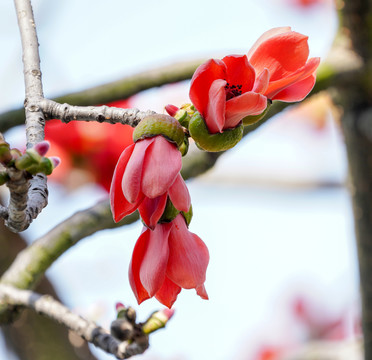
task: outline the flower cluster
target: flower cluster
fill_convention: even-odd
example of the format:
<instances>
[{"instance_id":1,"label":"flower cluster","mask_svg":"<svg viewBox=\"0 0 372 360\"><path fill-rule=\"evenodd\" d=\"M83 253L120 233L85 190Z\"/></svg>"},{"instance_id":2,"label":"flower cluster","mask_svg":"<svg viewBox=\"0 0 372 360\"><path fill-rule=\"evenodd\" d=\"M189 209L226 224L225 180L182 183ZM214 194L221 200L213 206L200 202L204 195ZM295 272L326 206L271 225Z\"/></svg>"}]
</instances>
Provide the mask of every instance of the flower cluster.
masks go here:
<instances>
[{"instance_id":1,"label":"flower cluster","mask_svg":"<svg viewBox=\"0 0 372 360\"><path fill-rule=\"evenodd\" d=\"M168 115L152 115L142 120L133 132L134 143L126 148L120 157L115 169L110 192L111 206L115 222L138 209L145 227L135 246L129 270L130 284L139 303L154 296L164 305L171 307L182 288L194 288L199 296L204 299L208 298L204 285L209 258L208 249L199 237L187 230L192 216L190 195L180 173L182 164L180 158L188 152L188 137L193 138L199 148L209 151L223 151L236 145L243 136L243 127L258 121L263 117L273 100L293 102L302 100L311 90L315 82L315 72L319 64L319 58L310 58L307 37L293 31L288 27L273 29L263 34L246 55L228 55L221 60L211 59L197 68L191 80L190 97L193 105L187 104L179 108L173 105L166 105Z\"/></svg>"}]
</instances>

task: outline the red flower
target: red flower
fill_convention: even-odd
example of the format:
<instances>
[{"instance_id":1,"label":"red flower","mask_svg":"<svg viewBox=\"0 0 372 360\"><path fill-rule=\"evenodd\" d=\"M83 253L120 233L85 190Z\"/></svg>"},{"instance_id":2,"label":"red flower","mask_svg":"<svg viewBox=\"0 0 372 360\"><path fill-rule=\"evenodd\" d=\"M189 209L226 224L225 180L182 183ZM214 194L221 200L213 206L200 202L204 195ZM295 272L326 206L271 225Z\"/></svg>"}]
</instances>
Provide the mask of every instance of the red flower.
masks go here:
<instances>
[{"instance_id":1,"label":"red flower","mask_svg":"<svg viewBox=\"0 0 372 360\"><path fill-rule=\"evenodd\" d=\"M208 299L204 284L206 276L206 270L209 260L209 255L207 247L201 239L196 235L188 231L185 220L180 213L172 222L166 223L158 224L153 231L145 227L135 246L129 268L129 278L132 289L139 303L154 296L163 304L170 308L175 301L182 288L187 289L195 288L198 295L204 299Z\"/></svg>"},{"instance_id":2,"label":"red flower","mask_svg":"<svg viewBox=\"0 0 372 360\"><path fill-rule=\"evenodd\" d=\"M211 133L221 133L226 129L236 127L243 118L249 115L257 115L263 112L267 105L266 97L254 91L255 78L255 71L249 63L246 55L232 55L224 57L222 60L210 59L205 63L198 67L192 78L189 96L194 106L200 113L204 119L208 128Z\"/></svg>"},{"instance_id":3,"label":"red flower","mask_svg":"<svg viewBox=\"0 0 372 360\"><path fill-rule=\"evenodd\" d=\"M133 212L138 208L140 214L147 227L154 228L164 212L168 196L176 208L180 211L188 212L190 207L191 202L188 190L179 172L182 165L181 158L181 154L176 145L168 141L162 135L138 141L125 149L121 155L116 166L113 177L110 192L110 201L114 219L117 222L127 215Z\"/></svg>"},{"instance_id":4,"label":"red flower","mask_svg":"<svg viewBox=\"0 0 372 360\"><path fill-rule=\"evenodd\" d=\"M305 98L312 89L315 83L315 72L320 62L320 58L312 58L308 59L309 54L308 37L299 33L292 31L290 27L281 27L272 29L264 33L256 42L249 52L248 57L250 63L254 68L258 77L255 86L255 90L262 93L269 99L290 102L299 101Z\"/></svg>"}]
</instances>

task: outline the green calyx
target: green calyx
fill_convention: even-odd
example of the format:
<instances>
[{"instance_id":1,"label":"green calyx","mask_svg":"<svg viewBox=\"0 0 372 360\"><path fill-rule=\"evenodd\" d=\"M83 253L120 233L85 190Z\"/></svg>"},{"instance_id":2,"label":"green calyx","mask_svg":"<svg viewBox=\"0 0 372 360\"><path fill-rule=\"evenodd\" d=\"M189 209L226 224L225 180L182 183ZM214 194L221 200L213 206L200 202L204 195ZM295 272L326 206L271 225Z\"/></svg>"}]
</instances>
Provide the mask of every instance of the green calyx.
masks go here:
<instances>
[{"instance_id":1,"label":"green calyx","mask_svg":"<svg viewBox=\"0 0 372 360\"><path fill-rule=\"evenodd\" d=\"M242 119L242 122L244 126L249 126L254 124L258 122L264 118L268 112L272 104L272 102L269 98L267 101L267 106L265 110L260 114L256 115L248 116Z\"/></svg>"},{"instance_id":2,"label":"green calyx","mask_svg":"<svg viewBox=\"0 0 372 360\"><path fill-rule=\"evenodd\" d=\"M169 197L168 197L165 209L162 216L159 221L159 223L165 223L173 221L177 216L181 213L185 220L187 224L187 227L190 223L193 215L192 206L191 204L188 212L186 213L175 208Z\"/></svg>"},{"instance_id":3,"label":"green calyx","mask_svg":"<svg viewBox=\"0 0 372 360\"><path fill-rule=\"evenodd\" d=\"M146 117L138 124L133 133L133 138L134 142L147 138L162 135L168 140L175 143L179 149L184 146L184 142L185 134L182 125L174 118L170 116L163 114L155 114Z\"/></svg>"},{"instance_id":4,"label":"green calyx","mask_svg":"<svg viewBox=\"0 0 372 360\"><path fill-rule=\"evenodd\" d=\"M199 112L195 112L191 119L189 123L189 132L191 136L195 141L198 147L204 150L211 152L218 152L227 150L233 147L242 139L243 133L243 125L239 125L232 129L226 129L223 133L210 134L208 130L204 120Z\"/></svg>"}]
</instances>

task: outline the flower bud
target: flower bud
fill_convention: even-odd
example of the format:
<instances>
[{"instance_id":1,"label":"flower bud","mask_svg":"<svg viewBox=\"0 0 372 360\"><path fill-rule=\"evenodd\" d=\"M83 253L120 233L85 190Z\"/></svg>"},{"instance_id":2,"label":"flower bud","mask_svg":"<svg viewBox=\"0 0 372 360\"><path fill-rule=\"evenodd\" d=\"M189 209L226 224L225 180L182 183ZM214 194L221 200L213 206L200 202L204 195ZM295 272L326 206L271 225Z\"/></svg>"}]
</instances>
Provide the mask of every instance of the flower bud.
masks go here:
<instances>
[{"instance_id":1,"label":"flower bud","mask_svg":"<svg viewBox=\"0 0 372 360\"><path fill-rule=\"evenodd\" d=\"M211 152L215 152L224 151L229 149L233 147L242 139L243 133L243 125L239 125L232 129L227 129L220 133L210 134L208 130L204 120L199 112L195 112L190 121L189 126L189 131L191 136L195 141L198 147L204 150Z\"/></svg>"},{"instance_id":2,"label":"flower bud","mask_svg":"<svg viewBox=\"0 0 372 360\"><path fill-rule=\"evenodd\" d=\"M36 144L33 148L40 156L45 156L50 147L50 145L49 141L45 141L47 140L43 141L42 141Z\"/></svg>"},{"instance_id":3,"label":"flower bud","mask_svg":"<svg viewBox=\"0 0 372 360\"><path fill-rule=\"evenodd\" d=\"M9 179L9 177L6 171L2 171L4 172L0 172L0 185L2 185L6 183Z\"/></svg>"},{"instance_id":4,"label":"flower bud","mask_svg":"<svg viewBox=\"0 0 372 360\"><path fill-rule=\"evenodd\" d=\"M147 138L156 136L161 135L170 141L176 144L179 149L183 144L185 135L182 127L178 121L172 117L167 115L159 114L155 114L146 117L138 124L133 133L133 138L134 142Z\"/></svg>"},{"instance_id":5,"label":"flower bud","mask_svg":"<svg viewBox=\"0 0 372 360\"><path fill-rule=\"evenodd\" d=\"M111 324L110 329L110 333L116 338L121 341L130 340L133 336L134 330L134 325L127 321L129 320L122 318L121 318L114 320Z\"/></svg>"},{"instance_id":6,"label":"flower bud","mask_svg":"<svg viewBox=\"0 0 372 360\"><path fill-rule=\"evenodd\" d=\"M163 309L165 310L158 311L153 313L150 317L145 323L142 328L143 333L148 334L149 334L159 329L164 327L174 314L174 310L172 309Z\"/></svg>"}]
</instances>

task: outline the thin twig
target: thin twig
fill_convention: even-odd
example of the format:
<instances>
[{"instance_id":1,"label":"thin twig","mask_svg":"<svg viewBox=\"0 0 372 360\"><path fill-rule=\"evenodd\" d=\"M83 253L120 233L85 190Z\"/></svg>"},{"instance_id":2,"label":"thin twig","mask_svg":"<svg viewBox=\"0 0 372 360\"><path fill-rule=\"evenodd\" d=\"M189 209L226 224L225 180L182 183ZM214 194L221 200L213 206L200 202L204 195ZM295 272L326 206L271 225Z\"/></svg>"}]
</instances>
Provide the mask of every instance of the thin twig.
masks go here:
<instances>
[{"instance_id":1,"label":"thin twig","mask_svg":"<svg viewBox=\"0 0 372 360\"><path fill-rule=\"evenodd\" d=\"M150 110L146 111L141 111L135 108L131 109L126 109L104 106L72 106L68 104L60 104L51 100L44 99L39 103L45 115L49 119L59 119L66 124L72 120L95 121L100 123L105 122L113 124L119 123L126 124L135 127L143 118L149 115L155 114L155 112Z\"/></svg>"},{"instance_id":2,"label":"thin twig","mask_svg":"<svg viewBox=\"0 0 372 360\"><path fill-rule=\"evenodd\" d=\"M114 355L119 359L125 359L135 355L143 353L148 347L147 337L144 335L141 337L139 342L131 342L125 341L121 342L112 336L106 331L92 322L72 312L66 307L49 295L41 295L28 290L21 290L8 285L0 284L0 302L6 303L13 306L23 306L32 309L38 313L47 317L65 326L69 329L75 332L84 339L89 342L100 348L106 352Z\"/></svg>"}]
</instances>

